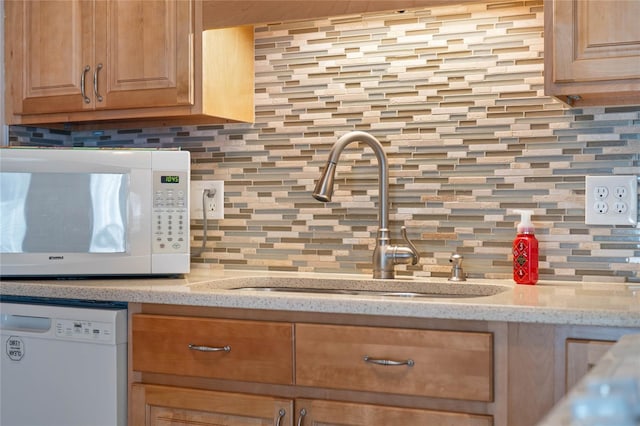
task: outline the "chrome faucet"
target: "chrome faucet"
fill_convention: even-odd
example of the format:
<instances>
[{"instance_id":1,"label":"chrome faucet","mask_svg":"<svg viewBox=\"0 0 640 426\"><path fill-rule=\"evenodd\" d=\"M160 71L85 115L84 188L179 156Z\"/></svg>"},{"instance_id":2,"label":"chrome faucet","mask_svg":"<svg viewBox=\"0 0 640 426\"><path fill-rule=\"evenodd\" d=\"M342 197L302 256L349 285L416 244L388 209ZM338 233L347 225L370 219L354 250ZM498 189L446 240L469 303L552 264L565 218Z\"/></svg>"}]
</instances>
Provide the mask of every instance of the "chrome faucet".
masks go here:
<instances>
[{"instance_id":1,"label":"chrome faucet","mask_svg":"<svg viewBox=\"0 0 640 426\"><path fill-rule=\"evenodd\" d=\"M420 257L418 251L407 236L406 227L401 226L401 234L407 246L390 245L389 228L389 215L388 210L389 206L388 193L389 186L388 173L388 163L386 155L380 142L370 134L359 131L354 131L341 136L330 151L328 160L323 172L313 192L313 198L326 203L331 200L336 169L336 165L342 152L346 146L353 142L363 142L372 148L377 158L379 174L379 227L377 235L376 245L373 256L373 279L394 279L394 264L417 264Z\"/></svg>"}]
</instances>

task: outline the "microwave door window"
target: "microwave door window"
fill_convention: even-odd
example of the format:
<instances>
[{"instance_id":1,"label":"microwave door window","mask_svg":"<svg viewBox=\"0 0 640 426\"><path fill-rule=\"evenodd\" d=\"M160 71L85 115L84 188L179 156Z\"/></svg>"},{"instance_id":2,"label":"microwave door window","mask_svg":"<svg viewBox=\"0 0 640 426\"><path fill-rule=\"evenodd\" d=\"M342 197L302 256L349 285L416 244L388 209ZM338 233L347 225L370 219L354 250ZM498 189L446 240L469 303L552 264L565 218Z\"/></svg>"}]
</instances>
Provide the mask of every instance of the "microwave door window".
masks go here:
<instances>
[{"instance_id":1,"label":"microwave door window","mask_svg":"<svg viewBox=\"0 0 640 426\"><path fill-rule=\"evenodd\" d=\"M2 253L17 253L22 252L23 241L26 233L26 226L24 209L30 183L31 173L0 173L0 249Z\"/></svg>"},{"instance_id":2,"label":"microwave door window","mask_svg":"<svg viewBox=\"0 0 640 426\"><path fill-rule=\"evenodd\" d=\"M93 173L2 173L2 235L0 235L2 252L9 253L107 253L126 252L127 175L123 174ZM7 185L18 189L5 192Z\"/></svg>"},{"instance_id":3,"label":"microwave door window","mask_svg":"<svg viewBox=\"0 0 640 426\"><path fill-rule=\"evenodd\" d=\"M90 188L93 210L93 221L91 241L89 251L93 253L116 252L125 252L126 226L126 187L125 174L91 174Z\"/></svg>"}]
</instances>

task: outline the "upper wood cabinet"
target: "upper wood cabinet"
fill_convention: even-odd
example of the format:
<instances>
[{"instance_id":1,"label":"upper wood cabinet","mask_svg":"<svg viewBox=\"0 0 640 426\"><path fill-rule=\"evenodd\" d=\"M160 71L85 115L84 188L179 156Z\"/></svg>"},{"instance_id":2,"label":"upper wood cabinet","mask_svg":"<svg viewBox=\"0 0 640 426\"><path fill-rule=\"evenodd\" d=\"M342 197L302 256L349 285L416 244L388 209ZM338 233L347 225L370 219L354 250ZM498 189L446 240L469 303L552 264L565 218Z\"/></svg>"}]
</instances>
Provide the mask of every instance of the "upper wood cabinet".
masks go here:
<instances>
[{"instance_id":1,"label":"upper wood cabinet","mask_svg":"<svg viewBox=\"0 0 640 426\"><path fill-rule=\"evenodd\" d=\"M545 93L574 106L640 104L640 26L637 21L640 14L640 3L636 0L617 0L612 2L596 0L544 0L545 24Z\"/></svg>"},{"instance_id":2,"label":"upper wood cabinet","mask_svg":"<svg viewBox=\"0 0 640 426\"><path fill-rule=\"evenodd\" d=\"M23 80L21 96L17 96L18 103L14 112L30 114L83 111L87 110L144 107L149 105L166 106L192 104L189 58L193 55L188 49L177 49L178 40L188 41L193 29L191 6L189 2L162 1L146 2L116 1L100 2L77 0L43 1L11 2L7 5L11 15L16 17L8 21L19 27L12 33L22 35L10 53L23 53L22 60Z\"/></svg>"},{"instance_id":3,"label":"upper wood cabinet","mask_svg":"<svg viewBox=\"0 0 640 426\"><path fill-rule=\"evenodd\" d=\"M7 123L12 124L98 122L105 120L161 120L169 122L192 123L224 122L229 120L253 121L253 30L249 27L209 31L202 31L202 3L198 0L161 0L149 2L114 0L11 1L6 1L6 97Z\"/></svg>"}]
</instances>

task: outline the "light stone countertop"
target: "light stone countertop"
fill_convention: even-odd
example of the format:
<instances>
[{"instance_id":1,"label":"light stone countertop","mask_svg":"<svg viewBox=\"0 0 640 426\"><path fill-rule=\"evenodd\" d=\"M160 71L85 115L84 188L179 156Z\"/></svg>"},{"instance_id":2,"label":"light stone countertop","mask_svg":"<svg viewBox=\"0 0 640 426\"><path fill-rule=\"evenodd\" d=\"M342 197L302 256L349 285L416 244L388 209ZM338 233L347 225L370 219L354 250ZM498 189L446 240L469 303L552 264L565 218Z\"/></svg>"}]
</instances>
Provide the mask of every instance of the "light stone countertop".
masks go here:
<instances>
[{"instance_id":1,"label":"light stone countertop","mask_svg":"<svg viewBox=\"0 0 640 426\"><path fill-rule=\"evenodd\" d=\"M370 276L349 274L225 271L196 269L181 278L129 278L48 280L36 279L5 279L0 282L0 295L153 303L272 310L393 316L423 318L477 320L624 327L640 327L640 285L634 284L581 283L540 281L536 286L516 285L509 280L470 280L460 283L452 283L443 278L398 278L394 280L373 280ZM487 296L466 298L434 297L404 297L392 296L252 291L231 289L247 286L252 287L272 286L413 291L430 291L452 293L476 292Z\"/></svg>"}]
</instances>

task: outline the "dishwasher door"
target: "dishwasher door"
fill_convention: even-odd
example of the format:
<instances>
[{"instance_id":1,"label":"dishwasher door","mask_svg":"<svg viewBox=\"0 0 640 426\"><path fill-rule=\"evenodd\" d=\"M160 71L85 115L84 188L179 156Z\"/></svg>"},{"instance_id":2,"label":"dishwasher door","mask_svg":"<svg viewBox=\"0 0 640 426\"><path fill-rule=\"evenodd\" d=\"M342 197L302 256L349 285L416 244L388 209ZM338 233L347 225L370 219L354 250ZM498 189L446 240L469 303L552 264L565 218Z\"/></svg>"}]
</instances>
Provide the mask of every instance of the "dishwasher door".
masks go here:
<instances>
[{"instance_id":1,"label":"dishwasher door","mask_svg":"<svg viewBox=\"0 0 640 426\"><path fill-rule=\"evenodd\" d=\"M126 309L104 309L9 303L0 303L1 342L0 351L0 426L125 426L127 418L127 352Z\"/></svg>"}]
</instances>

